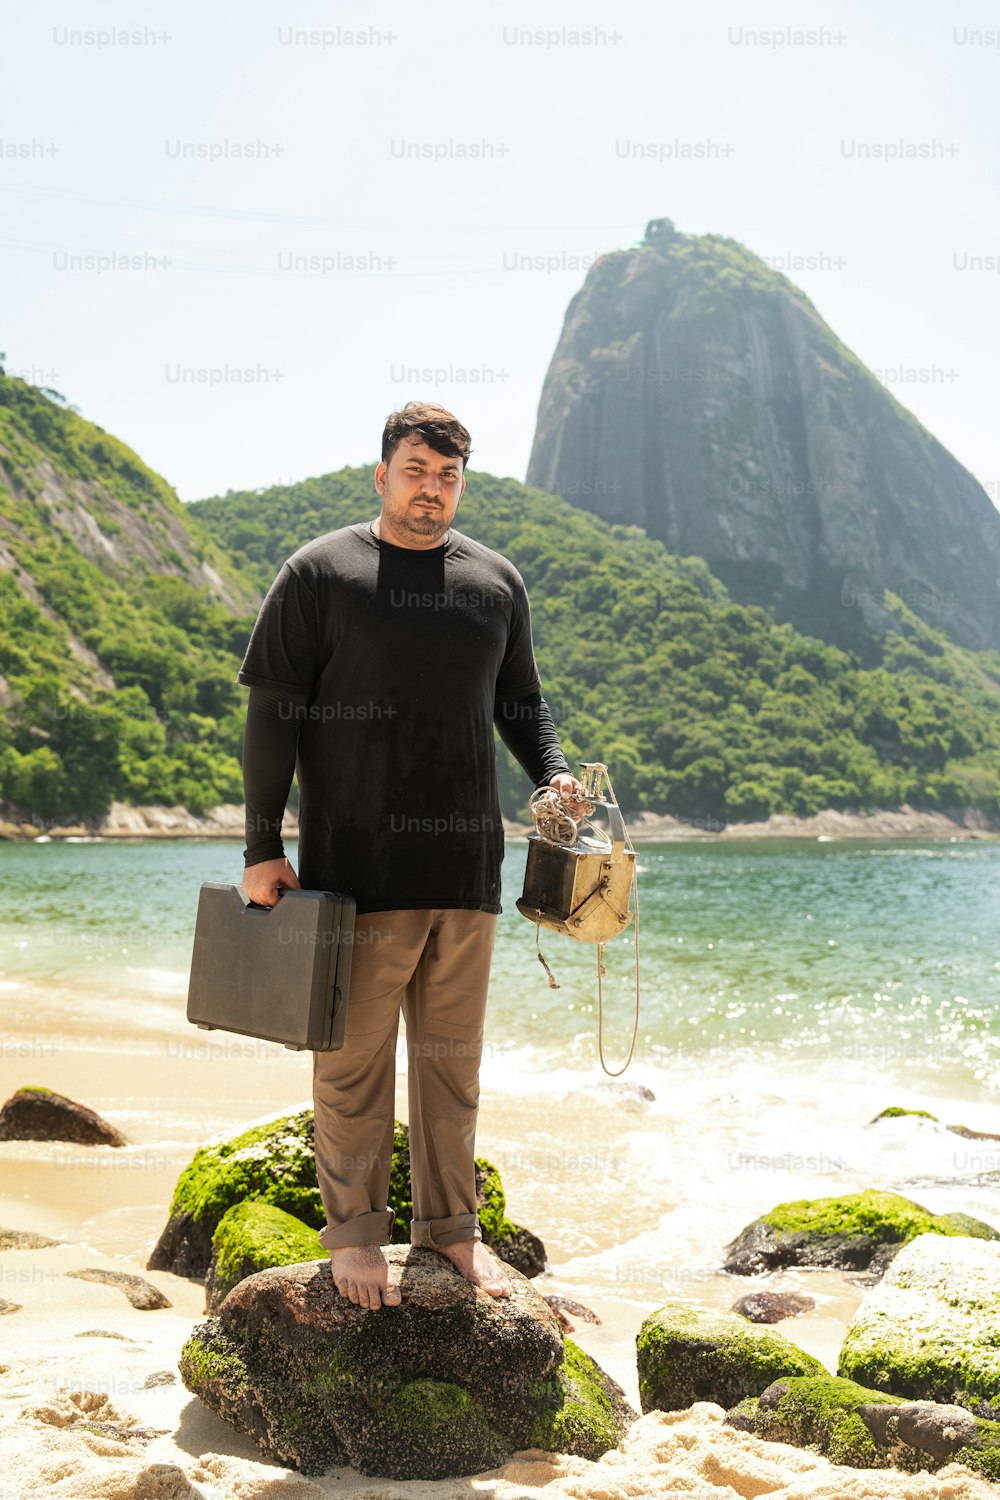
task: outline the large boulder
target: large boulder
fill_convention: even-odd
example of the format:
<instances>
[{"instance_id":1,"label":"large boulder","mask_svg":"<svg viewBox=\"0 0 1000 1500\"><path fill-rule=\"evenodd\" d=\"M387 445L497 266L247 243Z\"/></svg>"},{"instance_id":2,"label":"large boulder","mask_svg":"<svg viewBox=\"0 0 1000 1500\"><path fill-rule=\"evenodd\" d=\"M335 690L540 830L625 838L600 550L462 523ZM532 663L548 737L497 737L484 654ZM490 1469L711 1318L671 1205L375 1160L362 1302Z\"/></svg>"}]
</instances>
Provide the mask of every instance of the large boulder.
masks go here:
<instances>
[{"instance_id":1,"label":"large boulder","mask_svg":"<svg viewBox=\"0 0 1000 1500\"><path fill-rule=\"evenodd\" d=\"M635 1416L619 1386L561 1334L556 1316L528 1279L511 1269L512 1296L497 1299L479 1290L432 1249L392 1245L385 1253L398 1275L403 1299L397 1306L364 1311L336 1291L328 1259L261 1271L241 1281L220 1304L216 1316L195 1326L182 1351L179 1367L185 1386L228 1422L255 1440L264 1456L310 1475L347 1463L366 1474L392 1478L436 1479L476 1473L504 1463L521 1447L539 1447L595 1458L618 1445Z\"/></svg>"},{"instance_id":2,"label":"large boulder","mask_svg":"<svg viewBox=\"0 0 1000 1500\"><path fill-rule=\"evenodd\" d=\"M234 1137L201 1146L179 1177L170 1206L169 1218L147 1262L147 1269L165 1270L199 1281L207 1276L213 1253L213 1238L223 1216L235 1205L252 1199L290 1214L308 1228L319 1231L327 1221L316 1176L313 1109L309 1107L251 1127ZM545 1267L545 1247L536 1235L507 1219L505 1199L498 1171L485 1158L476 1158L478 1209L483 1240L501 1258L526 1275L538 1275ZM395 1216L391 1242L408 1244L412 1214L407 1126L396 1121L388 1203Z\"/></svg>"},{"instance_id":3,"label":"large boulder","mask_svg":"<svg viewBox=\"0 0 1000 1500\"><path fill-rule=\"evenodd\" d=\"M92 1109L50 1089L40 1086L22 1086L0 1106L0 1140L22 1140L65 1141L77 1144L121 1147L128 1144L126 1136Z\"/></svg>"},{"instance_id":4,"label":"large boulder","mask_svg":"<svg viewBox=\"0 0 1000 1500\"><path fill-rule=\"evenodd\" d=\"M887 1393L959 1405L986 1419L1000 1419L1000 1245L990 1241L922 1235L900 1251L879 1285L866 1294L847 1329L839 1359L838 1374Z\"/></svg>"},{"instance_id":5,"label":"large boulder","mask_svg":"<svg viewBox=\"0 0 1000 1500\"><path fill-rule=\"evenodd\" d=\"M1000 1240L1000 1234L989 1225L960 1214L935 1215L909 1199L893 1193L869 1190L855 1194L782 1203L744 1228L725 1250L725 1271L748 1276L785 1266L815 1266L867 1272L876 1280L904 1244L923 1234L972 1236Z\"/></svg>"},{"instance_id":6,"label":"large boulder","mask_svg":"<svg viewBox=\"0 0 1000 1500\"><path fill-rule=\"evenodd\" d=\"M757 1395L780 1375L825 1374L823 1365L780 1334L758 1328L736 1313L703 1311L680 1303L667 1303L644 1320L636 1340L640 1398L643 1414L655 1409L670 1411L684 1409L697 1401L710 1401L727 1408L748 1395Z\"/></svg>"},{"instance_id":7,"label":"large boulder","mask_svg":"<svg viewBox=\"0 0 1000 1500\"><path fill-rule=\"evenodd\" d=\"M772 1441L818 1450L835 1463L863 1469L892 1468L935 1471L947 1463L959 1463L991 1480L1000 1479L1000 1423L979 1419L958 1407L927 1402L912 1402L827 1374L819 1376L780 1379L756 1397L747 1398L726 1414L726 1424Z\"/></svg>"}]
</instances>

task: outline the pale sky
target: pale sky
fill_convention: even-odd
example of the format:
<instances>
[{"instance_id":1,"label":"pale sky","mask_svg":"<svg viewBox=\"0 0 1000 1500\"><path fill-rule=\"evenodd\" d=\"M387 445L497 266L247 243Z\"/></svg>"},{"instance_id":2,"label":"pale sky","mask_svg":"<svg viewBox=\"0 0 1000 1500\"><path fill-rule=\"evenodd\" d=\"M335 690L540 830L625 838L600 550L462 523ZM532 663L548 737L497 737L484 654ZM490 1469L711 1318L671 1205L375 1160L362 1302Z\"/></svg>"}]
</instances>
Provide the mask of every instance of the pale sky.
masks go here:
<instances>
[{"instance_id":1,"label":"pale sky","mask_svg":"<svg viewBox=\"0 0 1000 1500\"><path fill-rule=\"evenodd\" d=\"M85 416L123 439L189 499L376 462L385 415L412 397L449 405L472 432L472 467L524 479L543 380L568 306L596 255L640 237L648 218L670 216L681 232L730 235L787 271L841 338L999 500L997 341L1000 330L1000 12L987 3L743 4L571 6L339 5L323 0L49 4L42 0L3 18L4 87L0 104L0 194L4 300L0 339L8 371L61 391Z\"/></svg>"}]
</instances>

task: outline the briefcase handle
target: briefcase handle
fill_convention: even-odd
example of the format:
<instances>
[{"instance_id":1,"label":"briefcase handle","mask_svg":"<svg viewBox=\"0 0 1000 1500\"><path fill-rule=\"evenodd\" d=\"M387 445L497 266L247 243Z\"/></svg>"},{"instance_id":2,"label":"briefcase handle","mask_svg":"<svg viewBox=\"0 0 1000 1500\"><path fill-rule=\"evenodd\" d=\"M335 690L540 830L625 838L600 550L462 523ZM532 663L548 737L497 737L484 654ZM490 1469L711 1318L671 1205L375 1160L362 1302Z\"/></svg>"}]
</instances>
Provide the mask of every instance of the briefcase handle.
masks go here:
<instances>
[{"instance_id":1,"label":"briefcase handle","mask_svg":"<svg viewBox=\"0 0 1000 1500\"><path fill-rule=\"evenodd\" d=\"M245 891L241 885L236 887L243 899L245 910L264 911L271 911L275 908L265 904L255 902L248 898ZM279 889L278 902L284 893L283 889Z\"/></svg>"}]
</instances>

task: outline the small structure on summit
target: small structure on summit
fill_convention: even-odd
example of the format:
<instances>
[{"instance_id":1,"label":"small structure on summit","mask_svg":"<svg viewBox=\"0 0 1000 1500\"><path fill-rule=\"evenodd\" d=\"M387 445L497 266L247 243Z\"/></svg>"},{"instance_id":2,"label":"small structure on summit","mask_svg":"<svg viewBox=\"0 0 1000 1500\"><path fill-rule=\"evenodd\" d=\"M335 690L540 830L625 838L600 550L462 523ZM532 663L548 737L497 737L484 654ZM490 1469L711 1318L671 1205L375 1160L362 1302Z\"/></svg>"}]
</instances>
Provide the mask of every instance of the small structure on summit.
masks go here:
<instances>
[{"instance_id":1,"label":"small structure on summit","mask_svg":"<svg viewBox=\"0 0 1000 1500\"><path fill-rule=\"evenodd\" d=\"M675 225L671 219L664 217L650 220L647 224L644 233L644 242L648 244L667 245L676 235Z\"/></svg>"}]
</instances>

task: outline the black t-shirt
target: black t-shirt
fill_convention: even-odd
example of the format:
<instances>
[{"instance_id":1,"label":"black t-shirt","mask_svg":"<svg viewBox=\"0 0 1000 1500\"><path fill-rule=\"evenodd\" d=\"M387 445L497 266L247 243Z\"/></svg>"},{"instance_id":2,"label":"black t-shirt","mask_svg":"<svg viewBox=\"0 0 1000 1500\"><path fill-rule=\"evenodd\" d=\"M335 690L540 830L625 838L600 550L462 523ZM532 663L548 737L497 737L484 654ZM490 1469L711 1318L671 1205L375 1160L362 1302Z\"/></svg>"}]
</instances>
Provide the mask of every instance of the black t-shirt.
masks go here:
<instances>
[{"instance_id":1,"label":"black t-shirt","mask_svg":"<svg viewBox=\"0 0 1000 1500\"><path fill-rule=\"evenodd\" d=\"M236 681L282 695L282 708L298 722L295 765L300 783L298 877L303 887L354 894L358 912L418 907L469 908L498 912L504 839L497 789L493 723L511 746L499 716L529 700L517 754L539 785L568 767L543 703L532 643L528 599L521 574L503 555L451 529L437 548L402 548L375 536L370 522L359 522L319 537L297 550L282 566L263 603ZM538 742L522 756L525 732Z\"/></svg>"}]
</instances>

